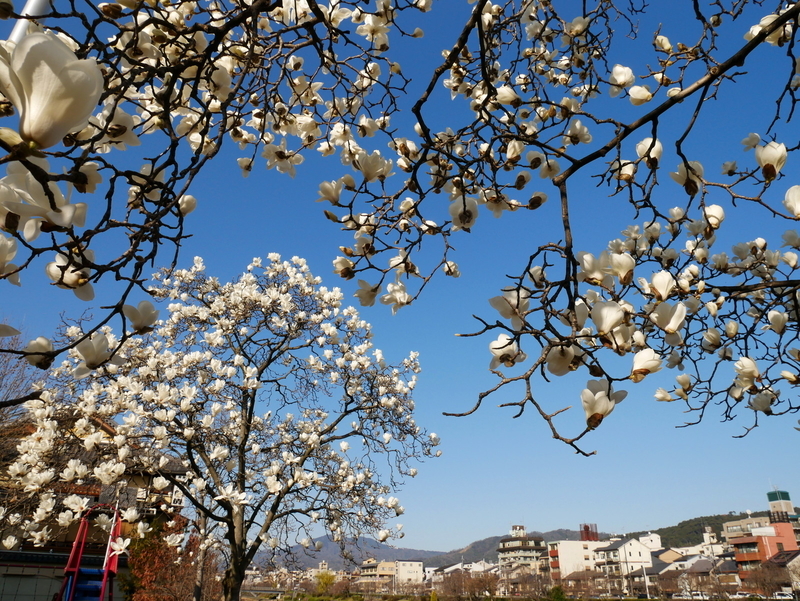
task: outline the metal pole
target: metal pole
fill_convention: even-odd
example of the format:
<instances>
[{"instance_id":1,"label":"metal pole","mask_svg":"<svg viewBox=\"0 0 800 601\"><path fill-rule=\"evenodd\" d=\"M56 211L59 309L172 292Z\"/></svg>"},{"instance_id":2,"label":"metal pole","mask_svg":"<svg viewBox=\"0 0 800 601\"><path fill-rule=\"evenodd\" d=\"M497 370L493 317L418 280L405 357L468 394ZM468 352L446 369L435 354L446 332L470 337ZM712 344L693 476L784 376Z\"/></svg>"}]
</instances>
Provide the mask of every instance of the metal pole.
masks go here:
<instances>
[{"instance_id":1,"label":"metal pole","mask_svg":"<svg viewBox=\"0 0 800 601\"><path fill-rule=\"evenodd\" d=\"M50 12L50 0L28 0L20 14L24 17L29 16L33 17L42 16ZM18 20L13 29L8 41L18 44L26 34L29 24L29 20L23 18Z\"/></svg>"}]
</instances>

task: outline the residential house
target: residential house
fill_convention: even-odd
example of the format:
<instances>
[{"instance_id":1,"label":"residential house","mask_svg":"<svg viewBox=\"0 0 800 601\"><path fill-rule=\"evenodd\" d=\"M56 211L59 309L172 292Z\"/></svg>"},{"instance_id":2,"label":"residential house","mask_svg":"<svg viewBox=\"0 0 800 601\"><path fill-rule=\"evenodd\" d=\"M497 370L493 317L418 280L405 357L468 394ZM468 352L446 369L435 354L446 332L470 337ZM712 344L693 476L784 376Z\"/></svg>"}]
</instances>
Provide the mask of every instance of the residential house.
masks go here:
<instances>
[{"instance_id":1,"label":"residential house","mask_svg":"<svg viewBox=\"0 0 800 601\"><path fill-rule=\"evenodd\" d=\"M603 572L610 581L615 582L615 588L624 592L630 591L629 574L643 567L653 567L652 556L649 548L637 539L626 538L613 540L605 545L595 549L595 559L598 570Z\"/></svg>"},{"instance_id":2,"label":"residential house","mask_svg":"<svg viewBox=\"0 0 800 601\"><path fill-rule=\"evenodd\" d=\"M602 572L595 570L582 570L563 574L560 579L560 586L571 596L577 598L593 598L610 592L608 585L608 580Z\"/></svg>"},{"instance_id":3,"label":"residential house","mask_svg":"<svg viewBox=\"0 0 800 601\"><path fill-rule=\"evenodd\" d=\"M800 549L796 550L778 552L766 562L769 571L774 572L778 572L781 576L777 583L783 590L796 591L800 591Z\"/></svg>"},{"instance_id":4,"label":"residential house","mask_svg":"<svg viewBox=\"0 0 800 601\"><path fill-rule=\"evenodd\" d=\"M636 592L637 594L646 593L653 597L658 593L669 592L674 591L663 591L660 583L663 576L671 572L678 573L681 569L675 564L666 562L653 557L651 566L643 566L631 572L628 579L631 587L631 593Z\"/></svg>"}]
</instances>

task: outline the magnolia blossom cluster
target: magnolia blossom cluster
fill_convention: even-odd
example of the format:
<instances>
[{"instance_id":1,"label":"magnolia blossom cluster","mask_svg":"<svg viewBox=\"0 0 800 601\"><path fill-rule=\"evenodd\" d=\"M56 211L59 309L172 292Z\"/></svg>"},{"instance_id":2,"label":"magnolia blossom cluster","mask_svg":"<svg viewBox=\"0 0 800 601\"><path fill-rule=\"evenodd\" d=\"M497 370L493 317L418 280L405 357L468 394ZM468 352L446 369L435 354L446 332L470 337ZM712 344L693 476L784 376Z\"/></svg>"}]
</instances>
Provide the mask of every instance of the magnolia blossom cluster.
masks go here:
<instances>
[{"instance_id":1,"label":"magnolia blossom cluster","mask_svg":"<svg viewBox=\"0 0 800 601\"><path fill-rule=\"evenodd\" d=\"M238 566L264 542L273 547L288 548L287 531L306 532L312 522L320 522L335 542L365 531L386 538L400 532L385 523L405 511L393 492L395 482L418 473L413 463L422 457L438 455L439 437L416 425L412 394L420 367L415 352L399 364L391 365L371 342L370 328L352 307L343 306L341 290L322 287L301 258L284 261L276 254L264 260L254 260L238 279L226 284L206 275L201 258L190 269L160 273L151 292L167 306L163 321L152 323L153 307L148 304L125 308L133 328L144 334L127 339L120 349L110 331L100 332L78 345L55 371L54 382L73 382L72 386L47 388L41 399L27 403L36 430L22 441L9 473L26 493L53 504L52 511L35 511L18 519L18 539L45 540L53 531L52 514L63 528L79 517L76 497L53 494L91 481L112 488L134 473L152 474L154 488L175 487L195 507L227 525L228 554ZM56 449L69 441L86 451L58 466Z\"/></svg>"},{"instance_id":2,"label":"magnolia blossom cluster","mask_svg":"<svg viewBox=\"0 0 800 601\"><path fill-rule=\"evenodd\" d=\"M55 287L70 290L81 300L92 301L96 284L113 273L120 279L138 280L165 243L180 245L184 220L199 202L189 191L193 179L226 142L240 149L239 165L247 176L260 155L265 168L294 176L306 151L316 148L324 155L336 152L369 182L381 181L391 174L393 161L356 143L389 127L394 104L388 100L406 84L399 64L383 57L390 47L390 33L405 12L427 12L430 2L380 2L371 8L336 2L325 5L301 1L259 12L257 18L244 17L249 7L205 6L186 0L163 6L126 2L87 6L88 20L57 14L39 20L54 31L32 24L18 41L0 43L0 90L6 99L2 115L16 114L0 127L0 143L11 153L4 159L6 174L0 181L0 280L23 286L28 268L40 266ZM127 252L105 255L106 243L131 246ZM339 35L341 26L354 32L344 45ZM413 28L398 35L422 36L422 30ZM294 52L304 45L319 51ZM0 331L3 335L17 331L9 326Z\"/></svg>"},{"instance_id":3,"label":"magnolia blossom cluster","mask_svg":"<svg viewBox=\"0 0 800 601\"><path fill-rule=\"evenodd\" d=\"M559 294L561 283L550 279L542 266L533 267L519 283L488 301L514 333L513 337L505 331L489 344L492 369L533 361L527 377L538 369L558 377L585 370L592 377L581 395L588 428L595 429L627 393L614 391L610 383L627 379L636 384L665 367L679 371L674 389L658 388L654 397L660 401L683 400L691 409L704 407L708 399L718 399L730 411L741 403L757 414L771 415L791 411L796 403L775 386L780 383L800 384L800 349L796 339L799 294L795 286L771 286L772 282L796 279L800 236L793 230L785 232L783 250L771 250L764 238L737 244L728 253L715 248L727 215L721 206L708 204L692 217L679 208L671 209L669 220L629 226L598 255L578 251L576 279L578 294L573 304L558 311L556 319L542 319L541 306L557 307L550 294ZM790 211L799 185L788 189L784 204ZM680 235L686 239L681 252L666 245ZM629 357L629 372L619 373L620 361L612 356ZM746 292L735 284L742 278L751 283ZM542 350L535 355L525 346L540 345ZM750 339L750 332L759 332L759 342ZM546 344L541 342L545 327L548 334ZM763 360L759 361L752 356L755 348Z\"/></svg>"},{"instance_id":4,"label":"magnolia blossom cluster","mask_svg":"<svg viewBox=\"0 0 800 601\"><path fill-rule=\"evenodd\" d=\"M668 178L655 179L658 168L663 166L664 142L650 132L649 121L639 122L645 104L671 108L696 91L692 74L718 73L723 59L709 60L714 48L690 48L685 41L674 43L663 33L640 43L653 58L649 73L636 73L632 67L611 60L614 39L603 27L616 9L601 4L587 14L576 14L556 3L535 1L502 5L489 2L477 6L471 22L481 40L478 47L443 53L446 73L436 82L448 90L451 99L469 107L471 119L453 120L437 131L430 128L424 110L419 111L414 135L394 135L388 145L392 158L383 148L370 152L356 144L356 151L372 158L372 167L365 170L347 141L331 138L343 163L358 171L319 185L319 198L335 207L325 215L346 230L353 230L354 244L340 248L345 254L334 259L334 272L349 280L366 271L376 272L377 279L359 279L356 295L365 307L379 299L395 312L412 301L426 276L413 257L423 237L442 236L444 258L433 267L449 275L460 275L447 238L478 229L489 212L494 218L541 207L554 192L546 188L604 157L605 169L601 176L620 195L644 195L649 203L663 181L666 195L676 192ZM751 134L753 153L745 166L729 160L722 167L723 175L736 177L736 183L770 184L782 173L788 157L786 144ZM691 197L702 195L708 178L701 161L681 155L669 177ZM605 110L618 101L628 104L629 121L649 133L629 147L615 119L604 120ZM791 24L772 32L776 18L789 18L782 13L765 17L747 41L766 27L768 45L792 33ZM366 190L371 210L359 213L356 202ZM721 28L723 14L708 14L708 22ZM391 175L402 179L390 193L384 192ZM598 139L611 140L599 153ZM483 60L490 50L494 61ZM426 97L423 109L434 103Z\"/></svg>"}]
</instances>

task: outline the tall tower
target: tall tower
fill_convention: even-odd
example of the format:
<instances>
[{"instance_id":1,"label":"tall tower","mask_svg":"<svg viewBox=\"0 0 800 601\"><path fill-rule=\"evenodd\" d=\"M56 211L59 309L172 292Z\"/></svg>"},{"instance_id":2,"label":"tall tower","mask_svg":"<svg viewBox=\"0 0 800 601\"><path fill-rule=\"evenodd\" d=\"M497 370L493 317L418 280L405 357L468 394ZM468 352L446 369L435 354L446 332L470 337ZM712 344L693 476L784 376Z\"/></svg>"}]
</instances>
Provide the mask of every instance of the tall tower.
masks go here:
<instances>
[{"instance_id":1,"label":"tall tower","mask_svg":"<svg viewBox=\"0 0 800 601\"><path fill-rule=\"evenodd\" d=\"M580 524L580 541L598 541L599 537L596 524Z\"/></svg>"},{"instance_id":2,"label":"tall tower","mask_svg":"<svg viewBox=\"0 0 800 601\"><path fill-rule=\"evenodd\" d=\"M781 513L794 514L794 507L790 499L789 493L785 491L775 490L767 493L767 496L769 504L769 511L772 513Z\"/></svg>"}]
</instances>

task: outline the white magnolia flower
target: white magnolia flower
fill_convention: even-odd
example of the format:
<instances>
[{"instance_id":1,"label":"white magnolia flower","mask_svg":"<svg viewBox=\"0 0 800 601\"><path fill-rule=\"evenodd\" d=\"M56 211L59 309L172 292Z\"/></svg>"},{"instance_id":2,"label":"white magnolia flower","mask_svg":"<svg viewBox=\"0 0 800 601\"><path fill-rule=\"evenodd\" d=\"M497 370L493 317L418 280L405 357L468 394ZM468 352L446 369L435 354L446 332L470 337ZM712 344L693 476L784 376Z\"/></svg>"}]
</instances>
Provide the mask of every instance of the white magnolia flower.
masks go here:
<instances>
[{"instance_id":1,"label":"white magnolia flower","mask_svg":"<svg viewBox=\"0 0 800 601\"><path fill-rule=\"evenodd\" d=\"M566 146L571 144L576 145L582 143L587 144L592 141L592 136L589 131L588 127L583 124L580 119L571 122L563 138L563 144Z\"/></svg>"},{"instance_id":2,"label":"white magnolia flower","mask_svg":"<svg viewBox=\"0 0 800 601\"><path fill-rule=\"evenodd\" d=\"M633 86L628 90L630 102L635 106L639 106L648 102L654 97L648 88L650 87L646 86Z\"/></svg>"},{"instance_id":3,"label":"white magnolia flower","mask_svg":"<svg viewBox=\"0 0 800 601\"><path fill-rule=\"evenodd\" d=\"M672 52L672 45L667 37L663 35L658 35L655 39L655 45L657 49L667 53Z\"/></svg>"},{"instance_id":4,"label":"white magnolia flower","mask_svg":"<svg viewBox=\"0 0 800 601\"><path fill-rule=\"evenodd\" d=\"M653 169L657 168L663 152L663 146L659 140L648 137L636 144L636 150L638 157L643 159L648 167L648 168Z\"/></svg>"},{"instance_id":5,"label":"white magnolia flower","mask_svg":"<svg viewBox=\"0 0 800 601\"><path fill-rule=\"evenodd\" d=\"M129 507L121 514L121 519L130 523L134 523L139 519L140 515L135 507Z\"/></svg>"},{"instance_id":6,"label":"white magnolia flower","mask_svg":"<svg viewBox=\"0 0 800 601\"><path fill-rule=\"evenodd\" d=\"M392 313L396 314L399 309L407 305L412 301L412 297L408 293L404 283L398 280L397 282L387 284L387 294L383 295L379 301L383 304L392 305Z\"/></svg>"},{"instance_id":7,"label":"white magnolia flower","mask_svg":"<svg viewBox=\"0 0 800 601\"><path fill-rule=\"evenodd\" d=\"M756 161L762 169L762 175L767 182L774 180L777 175L785 164L787 157L787 150L784 144L771 141L766 146L755 146L755 155Z\"/></svg>"},{"instance_id":8,"label":"white magnolia flower","mask_svg":"<svg viewBox=\"0 0 800 601\"><path fill-rule=\"evenodd\" d=\"M12 549L19 543L18 538L12 535L9 535L1 541L5 549Z\"/></svg>"},{"instance_id":9,"label":"white magnolia flower","mask_svg":"<svg viewBox=\"0 0 800 601\"><path fill-rule=\"evenodd\" d=\"M786 193L783 202L784 207L788 210L790 214L796 218L800 218L800 185L796 185L789 188Z\"/></svg>"},{"instance_id":10,"label":"white magnolia flower","mask_svg":"<svg viewBox=\"0 0 800 601\"><path fill-rule=\"evenodd\" d=\"M792 32L792 21L789 22L776 29L765 38L766 43L776 46L780 46L791 38ZM752 26L744 36L745 40L750 41L764 29L768 27L778 18L779 14L770 14L760 19L759 24Z\"/></svg>"},{"instance_id":11,"label":"white magnolia flower","mask_svg":"<svg viewBox=\"0 0 800 601\"><path fill-rule=\"evenodd\" d=\"M760 135L756 133L750 133L747 137L741 140L741 144L744 146L743 150L748 151L758 146L761 140Z\"/></svg>"},{"instance_id":12,"label":"white magnolia flower","mask_svg":"<svg viewBox=\"0 0 800 601\"><path fill-rule=\"evenodd\" d=\"M377 296L381 290L381 285L379 284L374 286L371 284L363 280L358 280L359 289L352 295L359 299L360 306L373 306Z\"/></svg>"},{"instance_id":13,"label":"white magnolia flower","mask_svg":"<svg viewBox=\"0 0 800 601\"><path fill-rule=\"evenodd\" d=\"M675 289L676 285L676 282L672 274L664 270L663 270L653 275L649 288L650 293L654 295L657 300L663 301L667 299Z\"/></svg>"},{"instance_id":14,"label":"white magnolia flower","mask_svg":"<svg viewBox=\"0 0 800 601\"><path fill-rule=\"evenodd\" d=\"M609 90L609 94L612 98L618 96L624 88L631 86L635 82L635 77L632 70L628 67L619 64L615 64L609 77L609 82L611 86Z\"/></svg>"},{"instance_id":15,"label":"white magnolia flower","mask_svg":"<svg viewBox=\"0 0 800 601\"><path fill-rule=\"evenodd\" d=\"M575 357L575 346L557 346L550 349L545 359L547 370L554 375L561 376L565 375L573 369L572 365Z\"/></svg>"},{"instance_id":16,"label":"white magnolia flower","mask_svg":"<svg viewBox=\"0 0 800 601\"><path fill-rule=\"evenodd\" d=\"M736 382L738 386L744 389L752 387L757 379L760 377L760 372L754 360L749 357L745 356L736 361L734 365L734 368L737 374Z\"/></svg>"},{"instance_id":17,"label":"white magnolia flower","mask_svg":"<svg viewBox=\"0 0 800 601\"><path fill-rule=\"evenodd\" d=\"M772 415L772 411L771 407L776 399L776 392L769 390L762 390L753 396L749 401L748 406L755 411L763 412L766 415Z\"/></svg>"},{"instance_id":18,"label":"white magnolia flower","mask_svg":"<svg viewBox=\"0 0 800 601\"><path fill-rule=\"evenodd\" d=\"M496 90L496 100L499 104L508 105L515 107L519 107L522 103L520 98L513 88L507 85L501 85Z\"/></svg>"},{"instance_id":19,"label":"white magnolia flower","mask_svg":"<svg viewBox=\"0 0 800 601\"><path fill-rule=\"evenodd\" d=\"M602 301L594 304L591 311L591 318L599 335L606 335L623 322L625 318L625 313L622 307L616 302L612 301L602 302Z\"/></svg>"},{"instance_id":20,"label":"white magnolia flower","mask_svg":"<svg viewBox=\"0 0 800 601\"><path fill-rule=\"evenodd\" d=\"M493 356L490 365L490 369L494 370L502 364L506 367L510 367L527 359L527 355L520 351L519 347L516 341L507 334L503 333L498 336L497 340L490 342L489 349Z\"/></svg>"},{"instance_id":21,"label":"white magnolia flower","mask_svg":"<svg viewBox=\"0 0 800 601\"><path fill-rule=\"evenodd\" d=\"M22 332L6 324L0 324L0 337L9 337L18 335Z\"/></svg>"},{"instance_id":22,"label":"white magnolia flower","mask_svg":"<svg viewBox=\"0 0 800 601\"><path fill-rule=\"evenodd\" d=\"M452 221L452 231L464 230L468 232L474 224L478 216L478 204L476 199L472 197L464 197L455 199L449 206L449 211Z\"/></svg>"},{"instance_id":23,"label":"white magnolia flower","mask_svg":"<svg viewBox=\"0 0 800 601\"><path fill-rule=\"evenodd\" d=\"M155 323L158 318L159 312L150 301L143 300L135 307L128 305L123 305L123 313L128 320L134 333L144 333L150 331L151 327Z\"/></svg>"},{"instance_id":24,"label":"white magnolia flower","mask_svg":"<svg viewBox=\"0 0 800 601\"><path fill-rule=\"evenodd\" d=\"M718 205L715 204L706 206L703 210L706 221L711 229L718 229L725 218L725 213L723 208Z\"/></svg>"},{"instance_id":25,"label":"white magnolia flower","mask_svg":"<svg viewBox=\"0 0 800 601\"><path fill-rule=\"evenodd\" d=\"M771 329L780 335L784 330L789 319L789 315L785 312L776 310L770 310L767 315L769 323L769 326L765 326L765 330L767 328Z\"/></svg>"},{"instance_id":26,"label":"white magnolia flower","mask_svg":"<svg viewBox=\"0 0 800 601\"><path fill-rule=\"evenodd\" d=\"M45 270L48 277L60 288L71 289L78 298L85 301L94 300L94 290L92 285L89 281L90 269L84 266L80 259L72 255L67 255L59 253L54 261L47 264ZM88 260L93 260L93 253L88 249L84 254Z\"/></svg>"},{"instance_id":27,"label":"white magnolia flower","mask_svg":"<svg viewBox=\"0 0 800 601\"><path fill-rule=\"evenodd\" d=\"M615 392L607 380L589 380L585 389L581 393L582 404L585 410L587 427L591 429L597 428L606 416L610 414L618 403L622 402L627 395L627 391L621 391Z\"/></svg>"},{"instance_id":28,"label":"white magnolia flower","mask_svg":"<svg viewBox=\"0 0 800 601\"><path fill-rule=\"evenodd\" d=\"M694 161L689 161L687 169L687 163L683 163L679 164L676 172L670 172L670 176L675 182L684 187L685 191L691 196L696 195L699 190L704 171L701 163Z\"/></svg>"},{"instance_id":29,"label":"white magnolia flower","mask_svg":"<svg viewBox=\"0 0 800 601\"><path fill-rule=\"evenodd\" d=\"M83 360L73 372L73 377L79 379L87 376L92 371L107 361L114 365L121 365L124 361L121 357L116 357L112 358L112 349L109 348L109 341L106 335L101 332L95 332L91 337L83 340L76 346L76 350Z\"/></svg>"},{"instance_id":30,"label":"white magnolia flower","mask_svg":"<svg viewBox=\"0 0 800 601\"><path fill-rule=\"evenodd\" d=\"M502 296L491 297L489 300L490 305L505 319L511 320L512 325L515 329L519 329L522 324L522 317L529 311L530 305L530 292L522 288L510 287L503 290Z\"/></svg>"},{"instance_id":31,"label":"white magnolia flower","mask_svg":"<svg viewBox=\"0 0 800 601\"><path fill-rule=\"evenodd\" d=\"M124 553L127 553L127 549L131 542L130 538L117 537L117 538L109 544L112 550L112 555L120 555Z\"/></svg>"},{"instance_id":32,"label":"white magnolia flower","mask_svg":"<svg viewBox=\"0 0 800 601\"><path fill-rule=\"evenodd\" d=\"M629 379L635 382L641 382L647 375L659 371L662 367L662 359L653 349L647 348L638 352L634 355L633 368Z\"/></svg>"},{"instance_id":33,"label":"white magnolia flower","mask_svg":"<svg viewBox=\"0 0 800 601\"><path fill-rule=\"evenodd\" d=\"M42 148L47 148L60 142L68 133L81 130L96 107L104 86L101 69L93 59L78 60L75 54L56 36L43 33L31 33L15 45L7 42L0 45L0 90L20 112L20 136Z\"/></svg>"}]
</instances>

